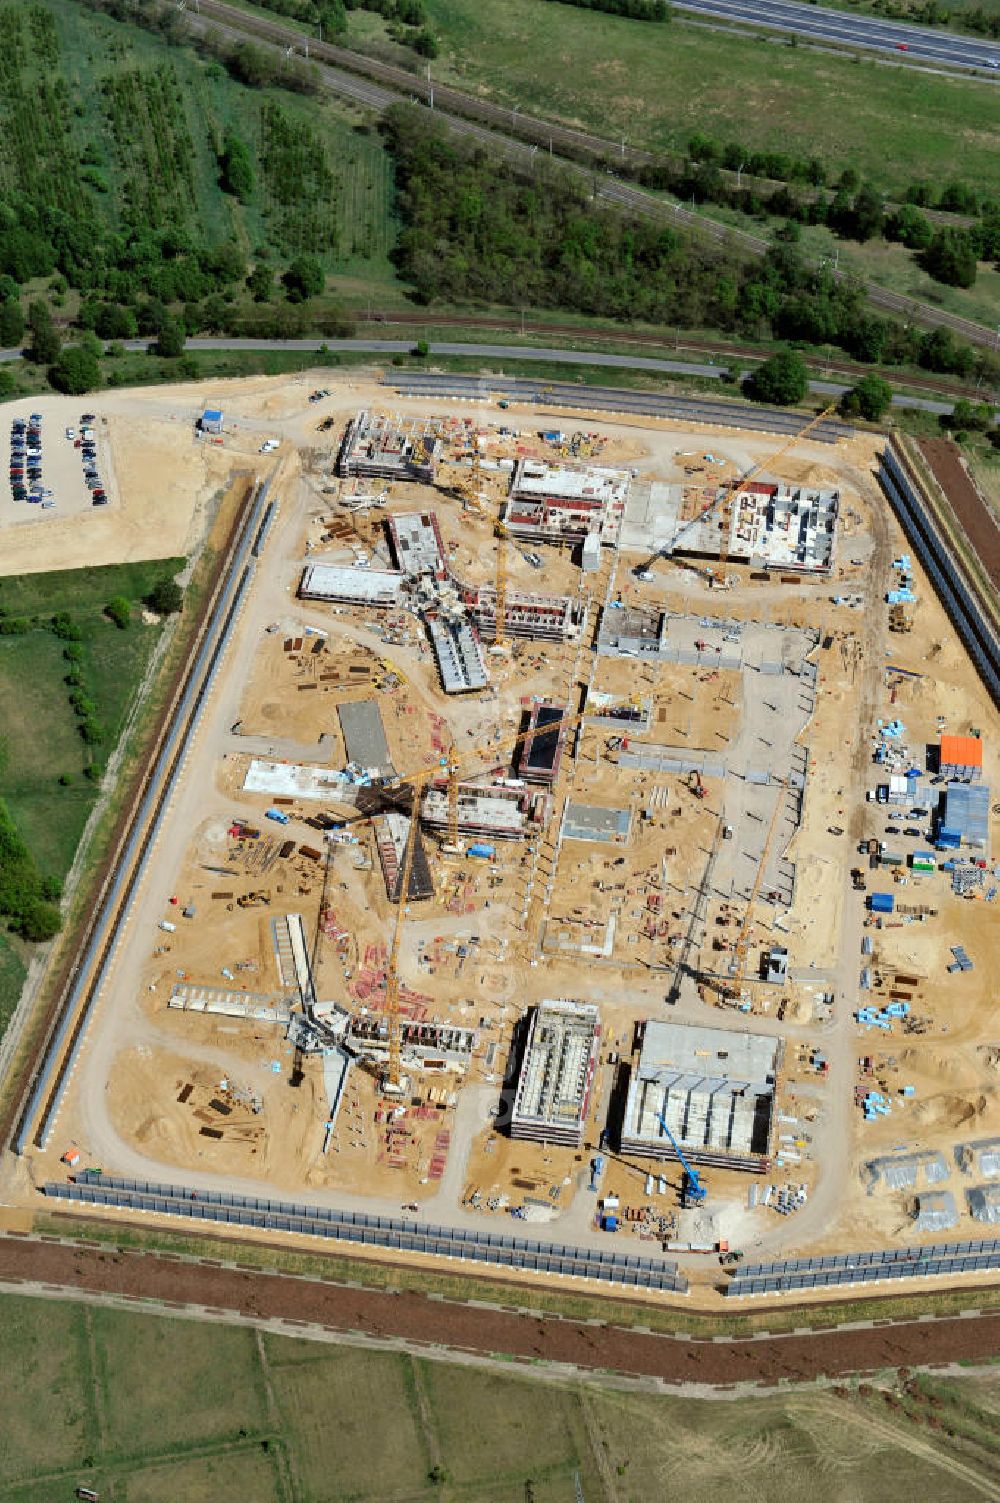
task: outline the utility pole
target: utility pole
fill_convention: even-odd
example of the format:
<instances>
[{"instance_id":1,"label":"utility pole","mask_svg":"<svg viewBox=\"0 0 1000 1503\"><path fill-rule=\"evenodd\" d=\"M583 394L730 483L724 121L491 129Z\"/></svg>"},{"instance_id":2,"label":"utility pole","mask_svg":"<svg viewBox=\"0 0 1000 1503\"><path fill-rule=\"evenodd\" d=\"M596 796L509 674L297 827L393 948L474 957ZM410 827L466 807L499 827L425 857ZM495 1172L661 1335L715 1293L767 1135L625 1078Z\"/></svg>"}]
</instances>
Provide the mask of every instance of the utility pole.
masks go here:
<instances>
[{"instance_id":1,"label":"utility pole","mask_svg":"<svg viewBox=\"0 0 1000 1503\"><path fill-rule=\"evenodd\" d=\"M738 192L741 185L741 175L746 165L745 161L739 164L736 174L737 177L736 186Z\"/></svg>"},{"instance_id":2,"label":"utility pole","mask_svg":"<svg viewBox=\"0 0 1000 1503\"><path fill-rule=\"evenodd\" d=\"M429 95L429 108L433 111L434 103L434 95L431 74L431 64L427 63L427 79Z\"/></svg>"}]
</instances>

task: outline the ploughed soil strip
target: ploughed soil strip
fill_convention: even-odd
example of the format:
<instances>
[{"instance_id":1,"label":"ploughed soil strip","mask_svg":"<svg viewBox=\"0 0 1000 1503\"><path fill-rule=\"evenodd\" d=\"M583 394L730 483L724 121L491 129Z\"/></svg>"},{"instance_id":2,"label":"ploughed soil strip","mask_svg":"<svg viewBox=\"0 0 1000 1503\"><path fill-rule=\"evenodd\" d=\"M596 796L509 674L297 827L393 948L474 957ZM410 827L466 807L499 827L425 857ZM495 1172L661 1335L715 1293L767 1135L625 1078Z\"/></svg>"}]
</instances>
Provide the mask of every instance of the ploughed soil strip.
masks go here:
<instances>
[{"instance_id":1,"label":"ploughed soil strip","mask_svg":"<svg viewBox=\"0 0 1000 1503\"><path fill-rule=\"evenodd\" d=\"M293 1277L178 1260L168 1255L0 1237L0 1281L28 1282L191 1305L263 1319L275 1319L487 1353L498 1353L683 1382L720 1385L811 1378L875 1369L989 1359L1000 1350L1000 1312L969 1318L902 1323L880 1322L870 1329L816 1331L812 1334L730 1341L693 1340L435 1301L417 1293L365 1290Z\"/></svg>"},{"instance_id":2,"label":"ploughed soil strip","mask_svg":"<svg viewBox=\"0 0 1000 1503\"><path fill-rule=\"evenodd\" d=\"M1000 531L990 511L961 462L960 451L952 440L944 438L921 438L917 440L919 448L948 499L994 587L1000 590Z\"/></svg>"}]
</instances>

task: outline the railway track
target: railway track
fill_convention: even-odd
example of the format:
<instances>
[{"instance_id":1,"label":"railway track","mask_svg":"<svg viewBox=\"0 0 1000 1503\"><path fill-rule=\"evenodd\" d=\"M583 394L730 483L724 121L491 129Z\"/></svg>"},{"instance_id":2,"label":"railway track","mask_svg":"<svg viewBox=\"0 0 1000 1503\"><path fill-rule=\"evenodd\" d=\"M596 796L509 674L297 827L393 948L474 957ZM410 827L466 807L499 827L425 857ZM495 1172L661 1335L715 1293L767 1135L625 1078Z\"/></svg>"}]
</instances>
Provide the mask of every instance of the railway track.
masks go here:
<instances>
[{"instance_id":1,"label":"railway track","mask_svg":"<svg viewBox=\"0 0 1000 1503\"><path fill-rule=\"evenodd\" d=\"M396 326L421 328L433 326L493 330L537 336L542 335L586 341L604 340L659 351L710 353L719 364L732 360L763 361L767 356L760 349L686 337L673 339L666 335L609 326L598 327L542 322L486 313L469 315L393 310L363 310L351 313L356 322L389 327ZM890 381L938 395L982 400L982 392L973 386L944 382L911 373L902 374L892 367L862 366L824 357L816 362L826 370L855 380L875 372Z\"/></svg>"},{"instance_id":2,"label":"railway track","mask_svg":"<svg viewBox=\"0 0 1000 1503\"><path fill-rule=\"evenodd\" d=\"M480 141L487 148L533 171L537 152L546 145L563 169L590 185L593 196L661 224L680 224L715 244L739 247L758 258L767 252L770 242L745 230L724 226L687 208L565 156L565 150L582 150L606 159L610 143L604 138L541 120L513 107L510 111L463 91L416 77L403 69L326 42L306 38L297 28L243 11L223 0L200 0L198 15L188 14L188 23L196 33L208 30L207 18L216 18L220 32L234 40L256 37L284 50L301 49L317 64L322 83L336 93L382 112L403 97L430 104L452 134ZM996 331L868 281L865 294L873 306L930 327L946 327L980 348L994 348ZM830 274L841 283L851 279L851 273L830 269Z\"/></svg>"}]
</instances>

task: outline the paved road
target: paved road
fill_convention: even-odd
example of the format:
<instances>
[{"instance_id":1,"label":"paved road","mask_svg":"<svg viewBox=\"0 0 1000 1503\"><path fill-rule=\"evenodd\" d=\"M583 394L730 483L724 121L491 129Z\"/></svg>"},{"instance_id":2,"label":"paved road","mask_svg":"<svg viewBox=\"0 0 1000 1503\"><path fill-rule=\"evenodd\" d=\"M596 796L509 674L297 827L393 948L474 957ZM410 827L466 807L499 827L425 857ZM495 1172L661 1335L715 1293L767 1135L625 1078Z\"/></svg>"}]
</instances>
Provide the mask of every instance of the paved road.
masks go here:
<instances>
[{"instance_id":1,"label":"paved road","mask_svg":"<svg viewBox=\"0 0 1000 1503\"><path fill-rule=\"evenodd\" d=\"M731 366L651 357L579 351L554 347L435 341L431 346L431 354L479 358L488 360L549 362L583 366L646 371L667 375L683 375L721 381L730 373ZM413 347L413 340L343 339L320 338L276 340L228 337L198 337L187 340L186 349L193 351L244 350L303 352L326 350L391 356L408 353ZM896 394L892 400L897 407L918 409L937 414L952 412L952 403ZM835 397L850 389L848 383L812 381L809 389L817 394ZM147 350L149 342L145 340L126 341L126 348L136 351ZM0 350L0 362L21 358L19 350ZM740 381L750 373L747 367L739 372Z\"/></svg>"},{"instance_id":2,"label":"paved road","mask_svg":"<svg viewBox=\"0 0 1000 1503\"><path fill-rule=\"evenodd\" d=\"M406 97L430 103L443 127L452 135L480 142L488 150L533 172L538 150L571 147L570 136L584 142L584 133L570 131L512 108L508 127L506 111L462 91L430 83L396 68L342 48L309 39L308 54L323 88L381 112ZM586 183L592 196L660 224L683 225L698 236L726 246L740 246L754 256L764 256L770 242L747 231L719 223L663 195L653 194L582 163L558 156L562 170ZM244 12L220 0L202 0L198 16L187 10L187 24L196 35L211 30L232 41L244 40L249 35L282 52L305 48L307 40L297 27ZM945 326L979 347L994 348L996 331L872 283L864 284L870 304L928 327ZM831 271L836 280L852 279L852 272ZM484 128L477 120L488 119L495 128ZM513 132L530 137L519 140Z\"/></svg>"},{"instance_id":3,"label":"paved road","mask_svg":"<svg viewBox=\"0 0 1000 1503\"><path fill-rule=\"evenodd\" d=\"M740 21L754 26L789 32L808 40L892 54L900 61L926 61L941 67L962 69L981 68L992 72L991 59L1000 62L1000 42L867 16L836 11L791 0L675 0L676 9L720 19ZM995 76L1000 83L999 68Z\"/></svg>"}]
</instances>

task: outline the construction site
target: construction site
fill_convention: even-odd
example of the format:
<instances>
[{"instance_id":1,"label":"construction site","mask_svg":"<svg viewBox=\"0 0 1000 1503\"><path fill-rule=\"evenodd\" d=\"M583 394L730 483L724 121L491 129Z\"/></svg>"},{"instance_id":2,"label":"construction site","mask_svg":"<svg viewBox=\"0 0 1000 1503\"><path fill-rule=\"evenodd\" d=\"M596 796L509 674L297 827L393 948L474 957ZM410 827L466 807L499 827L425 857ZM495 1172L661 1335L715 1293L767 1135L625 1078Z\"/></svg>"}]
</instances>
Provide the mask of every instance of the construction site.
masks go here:
<instances>
[{"instance_id":1,"label":"construction site","mask_svg":"<svg viewBox=\"0 0 1000 1503\"><path fill-rule=\"evenodd\" d=\"M994 846L1000 789L1000 736L992 700L879 481L883 439L806 415L786 434L646 418L408 395L353 375L312 403L300 381L272 381L224 392L234 466L276 436L252 572L150 860L56 1104L6 1175L7 1194L31 1204L34 1187L120 1210L139 1183L295 1203L297 1218L355 1215L433 1222L438 1239L502 1239L513 1219L585 1257L642 1253L665 1291L718 1285L722 1262L981 1237L1000 1216L1000 1041L993 1029L990 957L1000 926Z\"/></svg>"}]
</instances>

